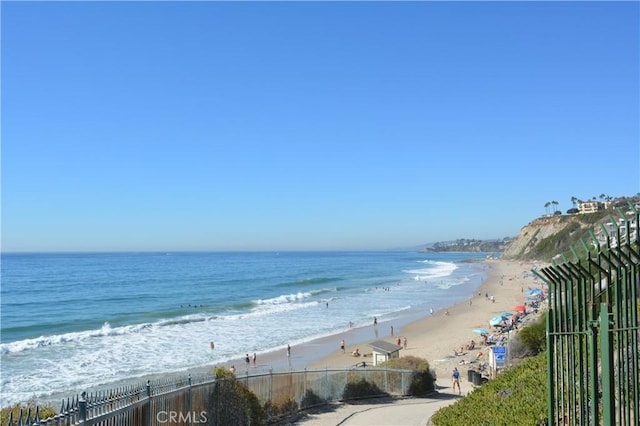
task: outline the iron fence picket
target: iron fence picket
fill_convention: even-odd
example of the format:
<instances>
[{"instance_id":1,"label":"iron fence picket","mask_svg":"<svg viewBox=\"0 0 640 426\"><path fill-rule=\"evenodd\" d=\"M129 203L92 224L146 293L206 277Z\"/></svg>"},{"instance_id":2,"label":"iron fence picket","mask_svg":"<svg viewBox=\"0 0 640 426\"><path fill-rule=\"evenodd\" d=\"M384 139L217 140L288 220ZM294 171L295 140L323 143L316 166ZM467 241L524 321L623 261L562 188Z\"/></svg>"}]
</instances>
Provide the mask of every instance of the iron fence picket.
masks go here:
<instances>
[{"instance_id":1,"label":"iron fence picket","mask_svg":"<svg viewBox=\"0 0 640 426\"><path fill-rule=\"evenodd\" d=\"M640 245L638 241L638 223L639 215L636 210L633 221L625 218L624 233L617 224L613 239L606 232L607 240L603 247L598 242L593 255L583 242L588 259L580 260L573 249L575 261L570 263L563 255L564 262L544 268L536 274L549 285L549 308L547 313L548 409L548 424L638 425L640 406L640 328L638 324L640 281ZM635 231L631 232L633 223Z\"/></svg>"}]
</instances>

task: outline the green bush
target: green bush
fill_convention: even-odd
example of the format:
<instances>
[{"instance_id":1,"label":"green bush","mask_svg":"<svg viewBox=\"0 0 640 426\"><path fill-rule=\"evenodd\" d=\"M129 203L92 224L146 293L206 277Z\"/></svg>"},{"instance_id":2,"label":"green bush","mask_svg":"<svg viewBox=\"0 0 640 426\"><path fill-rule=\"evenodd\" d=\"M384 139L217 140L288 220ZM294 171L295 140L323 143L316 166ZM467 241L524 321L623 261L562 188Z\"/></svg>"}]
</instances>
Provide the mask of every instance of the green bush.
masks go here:
<instances>
[{"instance_id":1,"label":"green bush","mask_svg":"<svg viewBox=\"0 0 640 426\"><path fill-rule=\"evenodd\" d=\"M491 380L454 404L440 409L431 419L434 426L449 426L472 425L476 426L513 425L533 426L547 424L547 396L546 375L547 371L546 352L526 360L521 364L503 372L496 378Z\"/></svg>"},{"instance_id":2,"label":"green bush","mask_svg":"<svg viewBox=\"0 0 640 426\"><path fill-rule=\"evenodd\" d=\"M35 420L36 410L37 408L37 413L40 420L48 419L57 415L56 410L49 406L38 406L36 400L32 400L25 404L14 404L14 405L2 408L0 412L0 425L8 425L10 416L12 416L14 424L17 424L21 411L24 416L30 415L32 421ZM27 417L23 417L23 421L25 421Z\"/></svg>"},{"instance_id":3,"label":"green bush","mask_svg":"<svg viewBox=\"0 0 640 426\"><path fill-rule=\"evenodd\" d=\"M382 367L397 369L403 369L414 370L422 372L429 372L430 366L427 360L418 357L412 356L406 356L399 358L392 358L378 365Z\"/></svg>"},{"instance_id":4,"label":"green bush","mask_svg":"<svg viewBox=\"0 0 640 426\"><path fill-rule=\"evenodd\" d=\"M307 389L303 398L301 402L301 408L306 408L325 404L326 400L322 398L309 389Z\"/></svg>"},{"instance_id":5,"label":"green bush","mask_svg":"<svg viewBox=\"0 0 640 426\"><path fill-rule=\"evenodd\" d=\"M362 398L378 396L388 396L388 394L379 389L376 385L369 382L363 378L358 379L360 380L353 381L349 381L345 386L342 397L343 400L357 399Z\"/></svg>"},{"instance_id":6,"label":"green bush","mask_svg":"<svg viewBox=\"0 0 640 426\"><path fill-rule=\"evenodd\" d=\"M209 400L210 413L209 420L213 424L245 424L260 425L265 424L265 413L256 395L251 392L245 385L235 379L235 375L227 370L223 369L216 369L215 371L223 376L231 375L231 377L218 378L214 389L211 393Z\"/></svg>"},{"instance_id":7,"label":"green bush","mask_svg":"<svg viewBox=\"0 0 640 426\"><path fill-rule=\"evenodd\" d=\"M263 409L268 418L273 418L278 417L296 412L298 409L298 405L294 398L289 396L279 400L266 402Z\"/></svg>"},{"instance_id":8,"label":"green bush","mask_svg":"<svg viewBox=\"0 0 640 426\"><path fill-rule=\"evenodd\" d=\"M546 313L545 311L537 321L521 329L518 334L518 338L523 345L530 351L530 355L536 355L546 349Z\"/></svg>"},{"instance_id":9,"label":"green bush","mask_svg":"<svg viewBox=\"0 0 640 426\"><path fill-rule=\"evenodd\" d=\"M428 361L422 358L411 356L405 356L407 357L393 358L388 360L380 364L380 366L395 369L414 370L414 371L408 391L410 395L417 396L425 396L431 393L435 390L435 377L432 375Z\"/></svg>"}]
</instances>

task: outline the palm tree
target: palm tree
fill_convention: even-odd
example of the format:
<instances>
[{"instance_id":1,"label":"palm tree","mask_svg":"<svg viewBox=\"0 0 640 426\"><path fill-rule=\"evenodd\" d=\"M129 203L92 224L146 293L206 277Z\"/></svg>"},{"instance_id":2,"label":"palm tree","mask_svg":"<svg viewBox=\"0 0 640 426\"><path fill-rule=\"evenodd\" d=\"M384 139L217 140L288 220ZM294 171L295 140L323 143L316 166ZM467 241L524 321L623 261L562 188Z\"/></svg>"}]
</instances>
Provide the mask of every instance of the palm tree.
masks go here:
<instances>
[{"instance_id":1,"label":"palm tree","mask_svg":"<svg viewBox=\"0 0 640 426\"><path fill-rule=\"evenodd\" d=\"M576 205L578 201L578 198L574 196L572 196L571 199L572 204L575 209L576 207Z\"/></svg>"},{"instance_id":2,"label":"palm tree","mask_svg":"<svg viewBox=\"0 0 640 426\"><path fill-rule=\"evenodd\" d=\"M549 207L551 204L551 202L546 202L544 206L545 207L545 211L548 216L549 213Z\"/></svg>"},{"instance_id":3,"label":"palm tree","mask_svg":"<svg viewBox=\"0 0 640 426\"><path fill-rule=\"evenodd\" d=\"M552 201L553 207L553 209L554 215L557 210L557 205L558 207L559 203L558 201Z\"/></svg>"}]
</instances>

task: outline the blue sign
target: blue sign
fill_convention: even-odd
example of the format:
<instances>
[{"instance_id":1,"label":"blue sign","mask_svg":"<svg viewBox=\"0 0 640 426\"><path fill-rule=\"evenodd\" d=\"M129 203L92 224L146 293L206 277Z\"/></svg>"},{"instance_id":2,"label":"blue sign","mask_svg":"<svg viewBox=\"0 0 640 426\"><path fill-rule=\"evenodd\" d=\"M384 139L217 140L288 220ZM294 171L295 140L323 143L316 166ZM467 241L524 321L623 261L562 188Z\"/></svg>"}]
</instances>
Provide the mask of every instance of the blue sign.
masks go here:
<instances>
[{"instance_id":1,"label":"blue sign","mask_svg":"<svg viewBox=\"0 0 640 426\"><path fill-rule=\"evenodd\" d=\"M506 347L502 346L495 346L494 345L493 350L496 366L503 366L505 362L505 359Z\"/></svg>"}]
</instances>

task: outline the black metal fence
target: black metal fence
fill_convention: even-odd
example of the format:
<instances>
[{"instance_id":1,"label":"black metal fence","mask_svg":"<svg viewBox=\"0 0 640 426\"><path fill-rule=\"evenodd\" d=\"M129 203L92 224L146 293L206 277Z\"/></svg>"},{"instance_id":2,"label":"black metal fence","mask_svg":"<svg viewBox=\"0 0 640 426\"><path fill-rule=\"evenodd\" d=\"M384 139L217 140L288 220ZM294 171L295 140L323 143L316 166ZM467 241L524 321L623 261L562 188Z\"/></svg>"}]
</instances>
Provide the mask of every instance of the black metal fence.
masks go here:
<instances>
[{"instance_id":1,"label":"black metal fence","mask_svg":"<svg viewBox=\"0 0 640 426\"><path fill-rule=\"evenodd\" d=\"M547 318L548 382L548 424L575 425L639 425L640 421L640 346L639 311L640 277L638 267L640 263L640 246L638 238L638 211L630 218L625 217L625 226L617 227L616 233L602 247L595 237L591 248L582 242L586 255L582 258L573 250L575 260L541 269L539 276L549 284L549 308Z\"/></svg>"},{"instance_id":2,"label":"black metal fence","mask_svg":"<svg viewBox=\"0 0 640 426\"><path fill-rule=\"evenodd\" d=\"M216 389L225 379L216 379L212 374L175 380L159 381L90 394L84 393L62 403L59 415L46 419L41 419L37 407L34 411L20 412L18 418L10 418L8 426L38 425L43 426L63 425L134 426L201 425L220 425L220 414L228 403ZM271 372L260 374L239 374L235 380L243 385L254 394L262 405L269 403L278 405L286 402L290 413L304 407L311 393L322 404L345 399L343 393L348 383L355 383L364 380L380 390L380 395L402 396L407 395L416 371L368 367L364 368L335 369ZM239 424L250 424L248 414L246 421L242 421L243 413L239 413Z\"/></svg>"}]
</instances>

